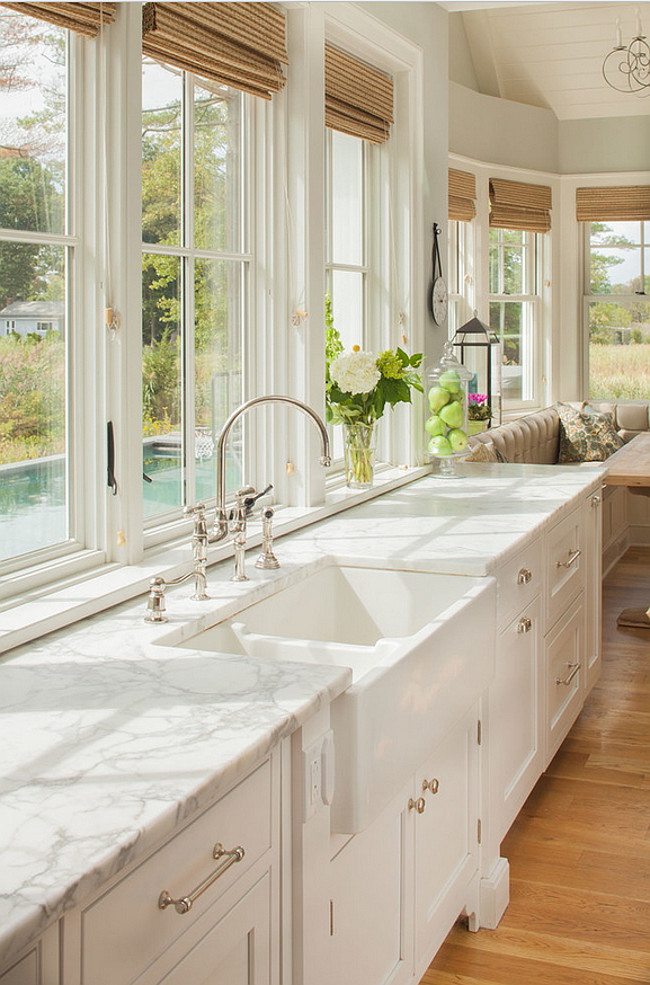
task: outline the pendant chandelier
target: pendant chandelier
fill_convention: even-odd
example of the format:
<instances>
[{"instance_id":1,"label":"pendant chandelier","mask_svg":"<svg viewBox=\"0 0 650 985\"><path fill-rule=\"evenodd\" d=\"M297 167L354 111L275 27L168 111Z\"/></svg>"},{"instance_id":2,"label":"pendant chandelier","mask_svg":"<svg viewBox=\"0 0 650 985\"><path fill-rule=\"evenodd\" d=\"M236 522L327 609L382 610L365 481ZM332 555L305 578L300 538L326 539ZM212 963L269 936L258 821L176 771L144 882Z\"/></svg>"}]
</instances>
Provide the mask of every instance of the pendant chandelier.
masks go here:
<instances>
[{"instance_id":1,"label":"pendant chandelier","mask_svg":"<svg viewBox=\"0 0 650 985\"><path fill-rule=\"evenodd\" d=\"M650 92L650 47L646 38L643 34L640 15L637 8L636 21L636 35L627 46L623 44L619 17L616 21L616 43L614 47L605 57L602 68L602 74L607 84L612 88L621 92L630 92L644 96Z\"/></svg>"}]
</instances>

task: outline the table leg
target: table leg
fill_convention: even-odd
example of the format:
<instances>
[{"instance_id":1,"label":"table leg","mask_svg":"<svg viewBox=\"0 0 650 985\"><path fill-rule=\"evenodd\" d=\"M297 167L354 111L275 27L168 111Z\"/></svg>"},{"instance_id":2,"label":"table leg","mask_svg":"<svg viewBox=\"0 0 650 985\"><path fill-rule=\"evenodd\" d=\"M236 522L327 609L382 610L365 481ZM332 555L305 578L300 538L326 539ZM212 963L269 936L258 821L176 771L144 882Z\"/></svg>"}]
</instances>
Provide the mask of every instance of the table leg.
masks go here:
<instances>
[{"instance_id":1,"label":"table leg","mask_svg":"<svg viewBox=\"0 0 650 985\"><path fill-rule=\"evenodd\" d=\"M625 608L619 615L617 619L617 626L625 628L633 628L650 629L650 608L646 609L636 608Z\"/></svg>"}]
</instances>

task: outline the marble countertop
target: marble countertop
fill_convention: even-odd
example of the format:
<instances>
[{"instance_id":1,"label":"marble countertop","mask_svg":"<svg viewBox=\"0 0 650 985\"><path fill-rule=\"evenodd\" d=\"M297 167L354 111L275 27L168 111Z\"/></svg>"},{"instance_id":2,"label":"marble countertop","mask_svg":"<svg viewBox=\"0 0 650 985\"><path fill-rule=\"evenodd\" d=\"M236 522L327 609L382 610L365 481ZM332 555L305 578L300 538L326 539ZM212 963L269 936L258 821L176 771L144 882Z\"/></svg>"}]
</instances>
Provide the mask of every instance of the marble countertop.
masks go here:
<instances>
[{"instance_id":1,"label":"marble countertop","mask_svg":"<svg viewBox=\"0 0 650 985\"><path fill-rule=\"evenodd\" d=\"M279 572L261 572L249 563L251 582L239 586L229 581L231 561L208 569L211 602L191 602L187 585L168 592L169 624L157 626L143 623L144 599L128 602L7 653L0 662L0 967L9 962L30 940L131 862L145 855L191 814L207 805L326 703L348 687L352 673L346 668L268 662L159 645L165 639L183 640L276 588L278 580L299 579L302 565L333 556L359 563L404 566L454 574L485 575L594 489L603 475L602 469L507 465L465 466L462 477L450 480L429 476L276 541L276 553L283 564Z\"/></svg>"}]
</instances>

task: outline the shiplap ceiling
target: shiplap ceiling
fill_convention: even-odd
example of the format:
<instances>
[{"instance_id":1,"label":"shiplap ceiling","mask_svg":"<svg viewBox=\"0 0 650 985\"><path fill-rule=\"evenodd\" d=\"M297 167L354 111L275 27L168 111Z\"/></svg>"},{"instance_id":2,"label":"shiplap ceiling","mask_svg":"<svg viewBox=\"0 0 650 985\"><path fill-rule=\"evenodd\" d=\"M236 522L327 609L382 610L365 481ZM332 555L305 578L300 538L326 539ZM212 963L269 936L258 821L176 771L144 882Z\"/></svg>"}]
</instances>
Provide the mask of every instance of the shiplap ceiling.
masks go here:
<instances>
[{"instance_id":1,"label":"shiplap ceiling","mask_svg":"<svg viewBox=\"0 0 650 985\"><path fill-rule=\"evenodd\" d=\"M460 10L481 91L487 94L553 110L559 120L630 115L650 115L650 89L645 97L616 92L606 85L602 75L603 58L614 47L616 17L620 18L623 41L627 45L635 33L637 9L641 16L644 36L650 35L650 3L605 2L507 3L449 3L444 5L452 12Z\"/></svg>"}]
</instances>

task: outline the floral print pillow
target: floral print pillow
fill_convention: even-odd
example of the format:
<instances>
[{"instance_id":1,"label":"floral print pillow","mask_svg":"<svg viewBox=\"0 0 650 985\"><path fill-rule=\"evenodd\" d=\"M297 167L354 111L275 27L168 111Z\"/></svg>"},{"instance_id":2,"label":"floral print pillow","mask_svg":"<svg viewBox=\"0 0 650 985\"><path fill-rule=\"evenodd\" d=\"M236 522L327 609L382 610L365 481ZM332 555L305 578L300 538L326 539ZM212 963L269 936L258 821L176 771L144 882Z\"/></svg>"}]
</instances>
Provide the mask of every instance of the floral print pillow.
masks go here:
<instances>
[{"instance_id":1,"label":"floral print pillow","mask_svg":"<svg viewBox=\"0 0 650 985\"><path fill-rule=\"evenodd\" d=\"M589 408L588 412L576 410L566 404L557 404L556 408L560 418L560 445L558 463L604 461L625 443L617 432L610 418Z\"/></svg>"}]
</instances>

